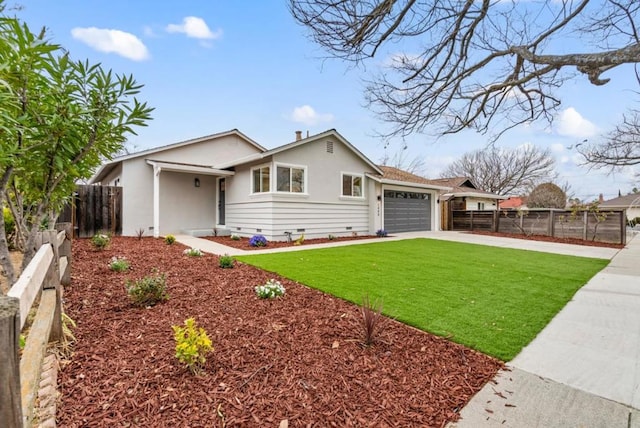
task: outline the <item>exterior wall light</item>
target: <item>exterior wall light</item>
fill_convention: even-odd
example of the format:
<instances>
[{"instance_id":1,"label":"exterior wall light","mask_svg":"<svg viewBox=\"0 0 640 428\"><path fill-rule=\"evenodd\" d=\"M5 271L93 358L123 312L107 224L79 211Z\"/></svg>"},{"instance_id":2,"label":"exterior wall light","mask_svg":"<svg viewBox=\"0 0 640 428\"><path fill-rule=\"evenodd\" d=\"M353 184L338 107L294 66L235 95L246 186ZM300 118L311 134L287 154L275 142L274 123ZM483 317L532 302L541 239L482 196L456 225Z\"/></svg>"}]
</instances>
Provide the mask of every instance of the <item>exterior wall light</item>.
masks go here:
<instances>
[{"instance_id":1,"label":"exterior wall light","mask_svg":"<svg viewBox=\"0 0 640 428\"><path fill-rule=\"evenodd\" d=\"M201 187L200 186L200 182L199 178L196 177L194 180L194 186L197 188Z\"/></svg>"}]
</instances>

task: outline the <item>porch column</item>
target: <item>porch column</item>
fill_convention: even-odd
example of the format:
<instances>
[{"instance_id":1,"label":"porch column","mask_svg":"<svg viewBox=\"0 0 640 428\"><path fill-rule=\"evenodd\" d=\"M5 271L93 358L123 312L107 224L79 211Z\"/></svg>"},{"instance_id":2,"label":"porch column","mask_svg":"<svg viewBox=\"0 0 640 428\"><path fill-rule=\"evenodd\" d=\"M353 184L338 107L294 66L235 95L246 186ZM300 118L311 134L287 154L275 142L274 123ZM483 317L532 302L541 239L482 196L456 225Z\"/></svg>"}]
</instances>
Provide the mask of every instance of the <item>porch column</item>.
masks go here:
<instances>
[{"instance_id":1,"label":"porch column","mask_svg":"<svg viewBox=\"0 0 640 428\"><path fill-rule=\"evenodd\" d=\"M153 190L153 234L154 238L158 238L159 236L160 206L160 198L159 191L160 187L159 183L161 168L155 164L153 168L154 173Z\"/></svg>"}]
</instances>

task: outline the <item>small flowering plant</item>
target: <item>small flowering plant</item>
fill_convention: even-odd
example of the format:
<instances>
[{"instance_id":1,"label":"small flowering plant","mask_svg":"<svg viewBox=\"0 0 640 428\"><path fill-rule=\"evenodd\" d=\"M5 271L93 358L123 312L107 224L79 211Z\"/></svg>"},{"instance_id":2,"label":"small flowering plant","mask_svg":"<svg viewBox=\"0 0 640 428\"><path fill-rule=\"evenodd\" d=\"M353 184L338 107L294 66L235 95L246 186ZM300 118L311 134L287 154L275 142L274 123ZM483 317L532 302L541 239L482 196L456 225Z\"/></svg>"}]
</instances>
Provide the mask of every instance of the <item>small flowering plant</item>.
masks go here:
<instances>
[{"instance_id":1,"label":"small flowering plant","mask_svg":"<svg viewBox=\"0 0 640 428\"><path fill-rule=\"evenodd\" d=\"M267 240L263 235L255 235L251 237L249 241L249 245L252 247L262 247L266 246L268 241Z\"/></svg>"},{"instance_id":2,"label":"small flowering plant","mask_svg":"<svg viewBox=\"0 0 640 428\"><path fill-rule=\"evenodd\" d=\"M379 229L376 233L377 237L386 237L388 236L388 232L384 229Z\"/></svg>"},{"instance_id":3,"label":"small flowering plant","mask_svg":"<svg viewBox=\"0 0 640 428\"><path fill-rule=\"evenodd\" d=\"M109 244L111 240L111 238L109 234L105 233L97 233L91 238L91 242L94 247L98 250L102 250L106 248Z\"/></svg>"},{"instance_id":4,"label":"small flowering plant","mask_svg":"<svg viewBox=\"0 0 640 428\"><path fill-rule=\"evenodd\" d=\"M203 254L201 250L197 248L188 248L183 251L183 254L190 257L199 257L203 256Z\"/></svg>"},{"instance_id":5,"label":"small flowering plant","mask_svg":"<svg viewBox=\"0 0 640 428\"><path fill-rule=\"evenodd\" d=\"M123 272L129 269L130 267L130 262L124 257L119 257L116 256L112 257L109 263L109 267L112 271L119 272Z\"/></svg>"},{"instance_id":6,"label":"small flowering plant","mask_svg":"<svg viewBox=\"0 0 640 428\"><path fill-rule=\"evenodd\" d=\"M241 239L240 235L233 233L235 234L231 234L230 239L235 241L239 241Z\"/></svg>"},{"instance_id":7,"label":"small flowering plant","mask_svg":"<svg viewBox=\"0 0 640 428\"><path fill-rule=\"evenodd\" d=\"M262 299L270 299L284 295L286 291L284 286L278 281L273 279L269 279L264 285L259 285L255 287L255 291L258 297Z\"/></svg>"}]
</instances>

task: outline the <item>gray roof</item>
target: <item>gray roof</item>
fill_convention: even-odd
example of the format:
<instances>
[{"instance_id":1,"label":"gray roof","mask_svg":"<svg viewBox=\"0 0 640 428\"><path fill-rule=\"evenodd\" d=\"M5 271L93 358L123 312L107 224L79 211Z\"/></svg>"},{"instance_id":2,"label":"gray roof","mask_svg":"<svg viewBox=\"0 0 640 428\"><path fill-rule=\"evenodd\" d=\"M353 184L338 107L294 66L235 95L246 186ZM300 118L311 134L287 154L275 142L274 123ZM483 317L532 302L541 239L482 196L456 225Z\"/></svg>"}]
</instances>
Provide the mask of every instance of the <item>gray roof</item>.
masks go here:
<instances>
[{"instance_id":1,"label":"gray roof","mask_svg":"<svg viewBox=\"0 0 640 428\"><path fill-rule=\"evenodd\" d=\"M640 193L635 193L628 195L622 196L602 202L599 207L625 208L636 207L640 207Z\"/></svg>"}]
</instances>

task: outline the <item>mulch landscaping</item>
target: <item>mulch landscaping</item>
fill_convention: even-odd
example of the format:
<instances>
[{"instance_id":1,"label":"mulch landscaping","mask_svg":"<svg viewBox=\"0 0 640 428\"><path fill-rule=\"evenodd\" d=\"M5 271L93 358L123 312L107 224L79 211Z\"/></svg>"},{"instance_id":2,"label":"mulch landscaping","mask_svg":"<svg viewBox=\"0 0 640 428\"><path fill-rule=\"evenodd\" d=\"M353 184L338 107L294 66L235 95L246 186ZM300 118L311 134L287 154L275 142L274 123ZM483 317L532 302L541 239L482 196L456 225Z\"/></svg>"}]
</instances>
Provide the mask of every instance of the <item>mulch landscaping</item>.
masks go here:
<instances>
[{"instance_id":1,"label":"mulch landscaping","mask_svg":"<svg viewBox=\"0 0 640 428\"><path fill-rule=\"evenodd\" d=\"M540 241L558 243L578 245L612 248L621 249L625 247L624 245L614 243L585 240L574 238L565 238L542 235L528 235L509 233L482 231L471 231L470 233L474 234L519 239Z\"/></svg>"},{"instance_id":2,"label":"mulch landscaping","mask_svg":"<svg viewBox=\"0 0 640 428\"><path fill-rule=\"evenodd\" d=\"M249 246L249 238L242 238L238 240L234 240L229 236L214 236L202 237L205 239L222 244L223 245L244 250L261 250L266 249L305 246L313 244L331 243L345 241L367 239L373 239L378 238L374 235L355 235L357 236L335 237L331 239L327 238L320 238L306 239L301 243L296 243L294 238L291 242L283 241L268 241L267 246Z\"/></svg>"},{"instance_id":3,"label":"mulch landscaping","mask_svg":"<svg viewBox=\"0 0 640 428\"><path fill-rule=\"evenodd\" d=\"M183 255L184 245L168 245L159 239L116 237L105 251L95 251L88 240L73 241L72 284L65 289L65 311L76 321L74 353L61 369L58 384L62 396L57 416L59 427L129 426L180 427L277 427L285 419L290 427L413 427L440 426L457 419L459 410L504 365L493 358L392 320L386 320L373 346L363 347L360 308L339 299L236 261L234 269L220 269L217 256L189 257ZM180 325L191 316L207 330L215 348L200 374L193 375L175 359L172 325ZM150 308L138 308L131 303L124 288L124 280L142 278L156 268L167 274L169 300ZM279 280L287 289L284 297L272 300L257 299L253 287L272 278ZM113 256L127 257L133 267L126 273L113 273L107 266Z\"/></svg>"}]
</instances>

